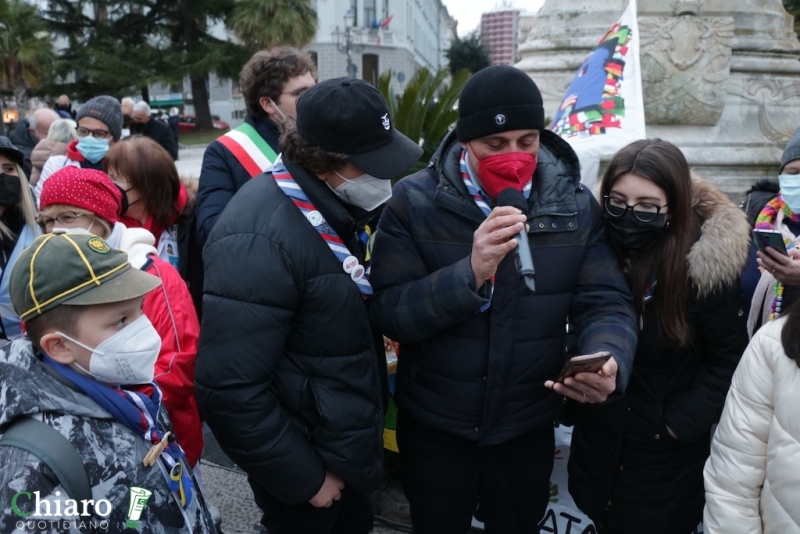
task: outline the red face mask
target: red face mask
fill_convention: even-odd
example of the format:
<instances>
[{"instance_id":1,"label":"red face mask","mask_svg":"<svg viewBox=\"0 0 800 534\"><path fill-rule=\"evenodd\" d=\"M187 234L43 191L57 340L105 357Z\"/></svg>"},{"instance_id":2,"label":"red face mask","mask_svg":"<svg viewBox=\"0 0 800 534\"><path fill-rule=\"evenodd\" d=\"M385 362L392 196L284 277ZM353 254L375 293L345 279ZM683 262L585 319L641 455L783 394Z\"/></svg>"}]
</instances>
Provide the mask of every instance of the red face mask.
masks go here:
<instances>
[{"instance_id":1,"label":"red face mask","mask_svg":"<svg viewBox=\"0 0 800 534\"><path fill-rule=\"evenodd\" d=\"M496 201L498 195L503 189L510 188L521 191L532 178L537 165L537 155L525 152L511 152L486 156L479 160L478 172L480 181L483 188L493 201Z\"/></svg>"}]
</instances>

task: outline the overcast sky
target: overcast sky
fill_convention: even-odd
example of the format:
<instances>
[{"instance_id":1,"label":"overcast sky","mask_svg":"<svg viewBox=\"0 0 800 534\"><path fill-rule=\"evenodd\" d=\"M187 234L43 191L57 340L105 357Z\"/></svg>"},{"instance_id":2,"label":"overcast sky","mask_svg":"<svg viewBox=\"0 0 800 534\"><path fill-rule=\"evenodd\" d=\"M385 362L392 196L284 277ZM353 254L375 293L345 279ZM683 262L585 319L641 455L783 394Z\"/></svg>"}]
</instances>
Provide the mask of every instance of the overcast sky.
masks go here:
<instances>
[{"instance_id":1,"label":"overcast sky","mask_svg":"<svg viewBox=\"0 0 800 534\"><path fill-rule=\"evenodd\" d=\"M462 37L479 27L482 13L504 5L508 5L518 8L523 11L528 11L537 12L545 0L443 0L444 5L447 7L448 11L458 22L458 34Z\"/></svg>"}]
</instances>

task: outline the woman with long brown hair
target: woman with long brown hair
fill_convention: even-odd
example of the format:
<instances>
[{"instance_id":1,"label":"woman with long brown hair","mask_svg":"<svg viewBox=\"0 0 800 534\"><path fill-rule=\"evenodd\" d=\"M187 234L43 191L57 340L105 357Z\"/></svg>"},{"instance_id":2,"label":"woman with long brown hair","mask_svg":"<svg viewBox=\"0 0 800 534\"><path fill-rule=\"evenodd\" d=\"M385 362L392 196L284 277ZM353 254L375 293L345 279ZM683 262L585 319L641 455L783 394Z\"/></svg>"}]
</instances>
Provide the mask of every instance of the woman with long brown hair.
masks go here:
<instances>
[{"instance_id":1,"label":"woman with long brown hair","mask_svg":"<svg viewBox=\"0 0 800 534\"><path fill-rule=\"evenodd\" d=\"M744 214L712 185L692 176L682 151L667 141L654 139L634 142L616 153L602 179L601 192L608 232L633 293L640 326L639 342L629 385L622 400L598 405L581 405L577 408L569 468L569 489L577 504L595 523L599 533L689 534L701 520L704 501L702 469L709 452L710 429L720 414L730 380L747 341L739 278L748 254L749 228Z\"/></svg>"}]
</instances>

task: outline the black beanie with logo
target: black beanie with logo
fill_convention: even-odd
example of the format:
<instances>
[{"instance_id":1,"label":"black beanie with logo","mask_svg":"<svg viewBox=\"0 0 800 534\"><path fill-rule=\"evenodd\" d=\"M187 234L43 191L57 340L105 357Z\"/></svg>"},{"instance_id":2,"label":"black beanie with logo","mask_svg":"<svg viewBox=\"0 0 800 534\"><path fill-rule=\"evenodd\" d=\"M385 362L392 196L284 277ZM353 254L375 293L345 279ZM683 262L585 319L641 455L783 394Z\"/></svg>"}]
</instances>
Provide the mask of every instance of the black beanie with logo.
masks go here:
<instances>
[{"instance_id":1,"label":"black beanie with logo","mask_svg":"<svg viewBox=\"0 0 800 534\"><path fill-rule=\"evenodd\" d=\"M521 70L507 66L493 66L481 70L472 76L464 86L459 99L459 117L456 128L458 140L464 142L474 139L512 130L537 129L545 129L543 101L539 89L530 77Z\"/></svg>"}]
</instances>

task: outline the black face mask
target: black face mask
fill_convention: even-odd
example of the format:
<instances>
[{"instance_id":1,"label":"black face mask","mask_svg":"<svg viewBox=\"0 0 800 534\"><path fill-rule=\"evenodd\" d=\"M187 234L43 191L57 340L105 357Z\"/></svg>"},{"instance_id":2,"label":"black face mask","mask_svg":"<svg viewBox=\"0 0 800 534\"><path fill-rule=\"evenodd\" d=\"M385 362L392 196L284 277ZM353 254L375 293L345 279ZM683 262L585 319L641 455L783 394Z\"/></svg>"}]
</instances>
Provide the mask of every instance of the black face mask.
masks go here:
<instances>
[{"instance_id":1,"label":"black face mask","mask_svg":"<svg viewBox=\"0 0 800 534\"><path fill-rule=\"evenodd\" d=\"M3 173L4 174L0 174L0 206L5 206L7 207L17 205L21 196L21 185L19 177Z\"/></svg>"},{"instance_id":2,"label":"black face mask","mask_svg":"<svg viewBox=\"0 0 800 534\"><path fill-rule=\"evenodd\" d=\"M129 204L127 196L127 190L122 189L120 186L115 183L115 185L122 195L121 202L121 209L120 214L123 215L126 213L129 207Z\"/></svg>"},{"instance_id":3,"label":"black face mask","mask_svg":"<svg viewBox=\"0 0 800 534\"><path fill-rule=\"evenodd\" d=\"M666 214L659 214L651 221L647 222L643 222L637 219L631 210L627 210L621 217L614 217L606 213L604 215L609 227L609 232L612 239L617 245L626 250L638 250L645 247L662 235L666 228Z\"/></svg>"}]
</instances>

